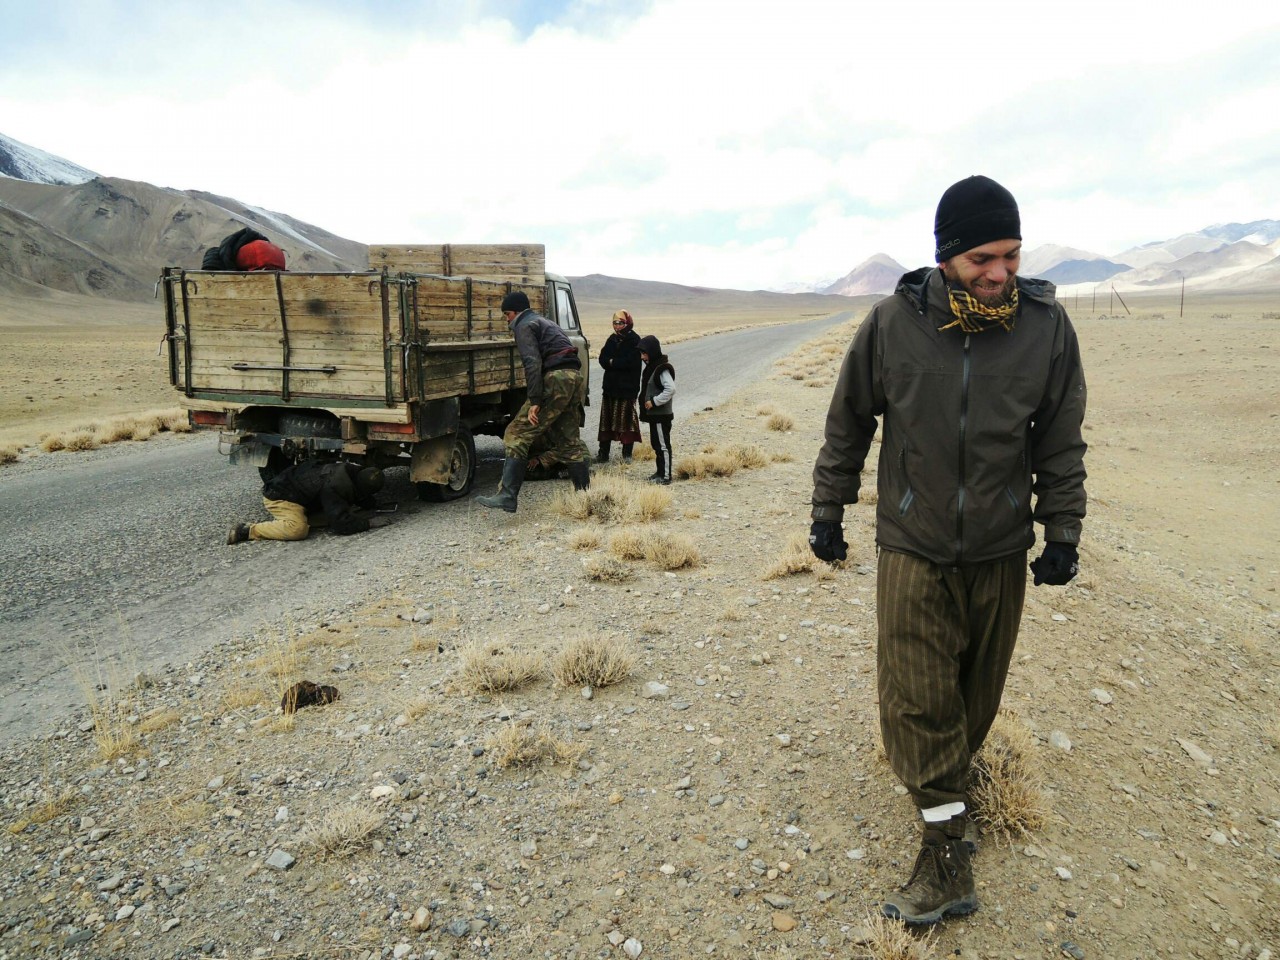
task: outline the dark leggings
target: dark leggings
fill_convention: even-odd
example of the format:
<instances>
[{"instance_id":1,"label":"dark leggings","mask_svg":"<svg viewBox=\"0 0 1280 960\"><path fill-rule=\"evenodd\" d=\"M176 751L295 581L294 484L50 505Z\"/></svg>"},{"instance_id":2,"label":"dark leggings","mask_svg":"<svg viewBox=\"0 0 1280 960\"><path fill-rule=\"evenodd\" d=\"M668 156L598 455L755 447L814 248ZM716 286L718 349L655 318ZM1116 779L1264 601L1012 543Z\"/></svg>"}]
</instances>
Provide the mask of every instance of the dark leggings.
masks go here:
<instances>
[{"instance_id":1,"label":"dark leggings","mask_svg":"<svg viewBox=\"0 0 1280 960\"><path fill-rule=\"evenodd\" d=\"M670 442L672 421L667 419L662 421L653 421L649 422L650 442L656 454L656 466L655 475L670 481L672 474L671 440Z\"/></svg>"}]
</instances>

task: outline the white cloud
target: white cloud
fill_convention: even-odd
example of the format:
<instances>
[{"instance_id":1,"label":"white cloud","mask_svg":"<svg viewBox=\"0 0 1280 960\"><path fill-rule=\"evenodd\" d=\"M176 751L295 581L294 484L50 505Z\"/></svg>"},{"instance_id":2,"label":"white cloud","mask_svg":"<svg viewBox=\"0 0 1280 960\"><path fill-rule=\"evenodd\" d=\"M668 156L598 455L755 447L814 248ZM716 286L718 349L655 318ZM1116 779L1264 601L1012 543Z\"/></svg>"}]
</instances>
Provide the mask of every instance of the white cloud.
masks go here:
<instances>
[{"instance_id":1,"label":"white cloud","mask_svg":"<svg viewBox=\"0 0 1280 960\"><path fill-rule=\"evenodd\" d=\"M1107 253L1223 220L1280 217L1280 122L1267 65L1280 37L1280 7L1227 0L1193 19L1127 0L1056 7L1032 3L1000 15L952 3L861 4L816 0L779 3L666 0L605 20L607 5L591 0L555 4L555 22L517 28L482 3L438 5L447 21L414 7L380 21L359 7L276 4L266 18L246 19L230 8L177 2L157 18L141 3L95 0L23 45L0 43L1 132L106 174L229 195L367 242L526 240L546 242L552 268L745 288L839 276L873 253L885 252L910 266L929 260L933 204L949 182L979 171L998 178L1020 197L1028 246L1056 242Z\"/></svg>"}]
</instances>

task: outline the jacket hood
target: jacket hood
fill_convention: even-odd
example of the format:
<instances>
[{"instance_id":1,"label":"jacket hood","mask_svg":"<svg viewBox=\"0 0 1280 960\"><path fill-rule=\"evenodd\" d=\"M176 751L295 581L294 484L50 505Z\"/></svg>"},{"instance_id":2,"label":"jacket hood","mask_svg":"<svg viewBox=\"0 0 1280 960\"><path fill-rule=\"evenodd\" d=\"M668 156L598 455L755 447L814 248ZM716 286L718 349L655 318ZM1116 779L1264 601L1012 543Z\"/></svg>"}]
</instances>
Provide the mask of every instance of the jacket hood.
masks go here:
<instances>
[{"instance_id":1,"label":"jacket hood","mask_svg":"<svg viewBox=\"0 0 1280 960\"><path fill-rule=\"evenodd\" d=\"M651 362L656 362L660 360L665 359L659 339L653 335L648 335L641 338L639 344L640 351L648 355Z\"/></svg>"}]
</instances>

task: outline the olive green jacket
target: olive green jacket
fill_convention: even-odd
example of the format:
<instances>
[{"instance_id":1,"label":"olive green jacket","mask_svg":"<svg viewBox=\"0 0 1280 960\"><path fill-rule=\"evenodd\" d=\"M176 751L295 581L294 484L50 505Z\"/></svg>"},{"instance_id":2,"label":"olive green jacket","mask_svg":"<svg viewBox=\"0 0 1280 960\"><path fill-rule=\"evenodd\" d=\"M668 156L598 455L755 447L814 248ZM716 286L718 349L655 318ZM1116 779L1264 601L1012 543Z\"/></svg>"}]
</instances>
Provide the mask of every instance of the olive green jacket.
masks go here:
<instances>
[{"instance_id":1,"label":"olive green jacket","mask_svg":"<svg viewBox=\"0 0 1280 960\"><path fill-rule=\"evenodd\" d=\"M844 361L827 416L824 443L814 467L813 519L841 521L844 505L857 502L862 470L880 418L884 426L878 465L877 544L941 564L982 563L1011 556L1034 545L1033 520L1044 526L1044 540L1078 544L1086 505L1083 423L1087 395L1076 334L1050 282L1018 278L1020 310L1011 333L996 327L978 334L938 329L952 321L943 274L936 268L923 268L903 276L894 295L876 304L859 328Z\"/></svg>"}]
</instances>

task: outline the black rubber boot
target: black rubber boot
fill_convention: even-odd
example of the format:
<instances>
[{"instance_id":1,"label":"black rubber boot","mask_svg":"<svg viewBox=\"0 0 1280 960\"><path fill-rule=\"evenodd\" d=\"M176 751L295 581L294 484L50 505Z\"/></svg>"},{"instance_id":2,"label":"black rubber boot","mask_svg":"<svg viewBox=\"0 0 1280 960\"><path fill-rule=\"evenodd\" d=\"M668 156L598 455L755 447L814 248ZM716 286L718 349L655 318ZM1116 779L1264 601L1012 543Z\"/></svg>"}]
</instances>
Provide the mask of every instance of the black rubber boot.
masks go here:
<instances>
[{"instance_id":1,"label":"black rubber boot","mask_svg":"<svg viewBox=\"0 0 1280 960\"><path fill-rule=\"evenodd\" d=\"M229 530L226 542L228 545L232 545L248 541L250 533L250 525L245 523L238 523Z\"/></svg>"},{"instance_id":2,"label":"black rubber boot","mask_svg":"<svg viewBox=\"0 0 1280 960\"><path fill-rule=\"evenodd\" d=\"M598 449L597 462L602 464L609 462L611 441L600 441Z\"/></svg>"},{"instance_id":3,"label":"black rubber boot","mask_svg":"<svg viewBox=\"0 0 1280 960\"><path fill-rule=\"evenodd\" d=\"M622 447L622 457L624 462L628 463L632 461L633 455L633 444L629 443L625 443Z\"/></svg>"},{"instance_id":4,"label":"black rubber boot","mask_svg":"<svg viewBox=\"0 0 1280 960\"><path fill-rule=\"evenodd\" d=\"M502 476L497 494L493 496L481 496L476 498L481 505L492 508L499 508L512 513L517 512L517 498L525 477L528 462L523 458L508 458L504 460Z\"/></svg>"},{"instance_id":5,"label":"black rubber boot","mask_svg":"<svg viewBox=\"0 0 1280 960\"><path fill-rule=\"evenodd\" d=\"M580 461L567 463L567 471L572 482L575 490L587 490L590 486L590 467L588 461Z\"/></svg>"}]
</instances>

